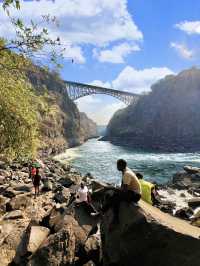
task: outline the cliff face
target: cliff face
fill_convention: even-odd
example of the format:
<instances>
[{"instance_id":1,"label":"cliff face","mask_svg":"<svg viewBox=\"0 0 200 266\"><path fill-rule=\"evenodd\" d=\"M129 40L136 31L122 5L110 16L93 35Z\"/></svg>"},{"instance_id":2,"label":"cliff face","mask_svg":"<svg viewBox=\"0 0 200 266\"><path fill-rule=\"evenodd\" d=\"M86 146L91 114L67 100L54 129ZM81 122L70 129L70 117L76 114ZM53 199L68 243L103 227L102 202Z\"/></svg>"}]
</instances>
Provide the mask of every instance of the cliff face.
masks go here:
<instances>
[{"instance_id":1,"label":"cliff face","mask_svg":"<svg viewBox=\"0 0 200 266\"><path fill-rule=\"evenodd\" d=\"M40 128L39 127L39 132L41 143L40 150L44 153L49 154L53 154L58 153L62 151L67 148L82 144L86 140L91 137L94 137L96 128L96 124L92 120L88 119L86 115L78 112L79 111L75 104L69 99L64 82L55 74L50 73L41 70L37 72L28 74L29 79L37 95L38 99L38 116Z\"/></svg>"},{"instance_id":2,"label":"cliff face","mask_svg":"<svg viewBox=\"0 0 200 266\"><path fill-rule=\"evenodd\" d=\"M98 125L89 118L87 116L85 113L81 112L80 115L80 123L83 139L84 137L83 141L85 141L91 138L98 137L97 126Z\"/></svg>"},{"instance_id":3,"label":"cliff face","mask_svg":"<svg viewBox=\"0 0 200 266\"><path fill-rule=\"evenodd\" d=\"M131 105L126 108L115 113L108 126L106 139L122 145L128 145L137 148L150 149L164 151L200 151L200 110L199 106L200 96L200 69L193 68L189 70L185 70L176 76L168 76L152 86L152 91L147 95L142 96L135 106Z\"/></svg>"}]
</instances>

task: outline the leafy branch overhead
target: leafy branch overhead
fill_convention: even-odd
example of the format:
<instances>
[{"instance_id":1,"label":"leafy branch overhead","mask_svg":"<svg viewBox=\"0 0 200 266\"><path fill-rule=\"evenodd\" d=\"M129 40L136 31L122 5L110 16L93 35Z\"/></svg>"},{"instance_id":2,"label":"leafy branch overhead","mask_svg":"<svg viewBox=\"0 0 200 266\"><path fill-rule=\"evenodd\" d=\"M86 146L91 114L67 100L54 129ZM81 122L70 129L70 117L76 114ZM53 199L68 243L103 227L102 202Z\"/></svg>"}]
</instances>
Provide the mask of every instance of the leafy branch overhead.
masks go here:
<instances>
[{"instance_id":1,"label":"leafy branch overhead","mask_svg":"<svg viewBox=\"0 0 200 266\"><path fill-rule=\"evenodd\" d=\"M32 20L28 23L24 23L23 19L17 18L13 18L8 10L11 6L17 9L20 9L20 0L5 0L2 5L8 16L12 25L15 30L15 35L12 39L4 40L4 45L0 45L0 57L2 51L7 50L11 50L26 57L33 59L37 64L42 64L44 63L49 64L49 61L58 67L62 67L58 62L63 56L64 48L61 48L61 44L60 37L51 37L48 30L48 26L52 24L58 28L59 24L55 16L51 17L50 15L44 15L41 17L41 21L36 23Z\"/></svg>"},{"instance_id":2,"label":"leafy branch overhead","mask_svg":"<svg viewBox=\"0 0 200 266\"><path fill-rule=\"evenodd\" d=\"M18 0L4 0L2 5L5 11L6 10L8 12L9 12L8 9L11 5L15 7L16 9L20 9L20 1Z\"/></svg>"}]
</instances>

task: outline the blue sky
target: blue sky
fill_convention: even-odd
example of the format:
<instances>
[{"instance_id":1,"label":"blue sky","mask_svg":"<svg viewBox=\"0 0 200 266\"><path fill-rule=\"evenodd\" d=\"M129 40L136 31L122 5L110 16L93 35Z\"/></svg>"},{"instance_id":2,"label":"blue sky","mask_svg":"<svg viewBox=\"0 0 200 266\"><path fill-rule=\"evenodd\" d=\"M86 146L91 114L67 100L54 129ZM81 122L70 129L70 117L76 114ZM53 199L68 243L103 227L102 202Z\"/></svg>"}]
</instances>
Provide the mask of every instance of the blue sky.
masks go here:
<instances>
[{"instance_id":1,"label":"blue sky","mask_svg":"<svg viewBox=\"0 0 200 266\"><path fill-rule=\"evenodd\" d=\"M200 51L200 0L78 0L57 0L53 1L43 0L41 1L25 1L22 5L22 9L20 14L13 10L13 15L19 15L28 23L30 17L37 22L42 14L48 14L55 15L60 23L59 29L51 25L49 31L52 37L59 36L65 47L66 47L65 58L63 62L64 67L61 72L62 77L66 80L95 84L112 88L117 89L140 93L150 90L151 85L158 80L169 74L175 74L182 70L190 67L199 65ZM81 111L85 111L89 116L99 124L106 124L117 109L125 107L122 103L112 97L96 95L85 97L77 101L77 105ZM4 14L0 12L0 35L9 38L13 33ZM75 59L72 65L70 58Z\"/></svg>"}]
</instances>

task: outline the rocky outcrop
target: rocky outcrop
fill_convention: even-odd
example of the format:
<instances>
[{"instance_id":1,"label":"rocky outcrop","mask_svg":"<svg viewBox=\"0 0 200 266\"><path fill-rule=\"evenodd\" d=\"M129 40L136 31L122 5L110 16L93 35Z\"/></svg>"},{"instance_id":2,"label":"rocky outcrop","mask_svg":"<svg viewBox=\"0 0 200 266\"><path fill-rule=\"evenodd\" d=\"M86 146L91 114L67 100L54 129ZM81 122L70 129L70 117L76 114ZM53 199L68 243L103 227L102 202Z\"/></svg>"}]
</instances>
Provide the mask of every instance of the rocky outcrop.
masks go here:
<instances>
[{"instance_id":1,"label":"rocky outcrop","mask_svg":"<svg viewBox=\"0 0 200 266\"><path fill-rule=\"evenodd\" d=\"M28 78L34 89L37 96L38 102L38 117L40 129L39 133L41 142L41 152L46 155L61 153L64 149L82 144L86 140L91 137L96 136L96 124L84 114L79 112L78 108L68 96L65 83L61 79L56 73L52 73L38 68L36 72L30 72L27 74Z\"/></svg>"},{"instance_id":2,"label":"rocky outcrop","mask_svg":"<svg viewBox=\"0 0 200 266\"><path fill-rule=\"evenodd\" d=\"M184 171L177 172L173 177L172 182L172 186L179 189L191 189L189 190L197 193L200 193L200 168L197 168L186 166L184 167Z\"/></svg>"},{"instance_id":3,"label":"rocky outcrop","mask_svg":"<svg viewBox=\"0 0 200 266\"><path fill-rule=\"evenodd\" d=\"M40 171L43 179L51 181L52 186L40 194L41 195L34 200L33 186L28 174L28 165L16 163L3 165L4 170L7 178L4 178L0 187L0 248L1 266L14 265L25 265L29 266L38 265L50 265L54 266L63 265L80 265L87 264L89 261L97 265L100 260L100 238L94 232L90 235L93 228L97 225L98 219L89 215L83 206L76 206L73 202L75 193L82 179L79 173L72 168L50 159L45 159L43 167ZM67 180L68 184L63 186L60 182L61 177ZM10 195L12 190L12 198Z\"/></svg>"},{"instance_id":4,"label":"rocky outcrop","mask_svg":"<svg viewBox=\"0 0 200 266\"><path fill-rule=\"evenodd\" d=\"M192 69L186 70L175 76L171 75L161 80L152 86L152 91L147 95L141 96L136 105L131 105L126 108L115 113L107 128L107 135L104 139L120 145L127 145L136 148L140 148L148 150L173 151L183 152L184 151L200 151L200 126L199 122L200 118L200 110L199 106L200 94L200 70L193 67Z\"/></svg>"},{"instance_id":5,"label":"rocky outcrop","mask_svg":"<svg viewBox=\"0 0 200 266\"><path fill-rule=\"evenodd\" d=\"M97 126L98 125L89 118L87 116L85 113L81 112L80 115L80 120L81 124L80 122L81 128L83 133L82 134L84 137L84 141L89 139L92 138L98 137Z\"/></svg>"},{"instance_id":6,"label":"rocky outcrop","mask_svg":"<svg viewBox=\"0 0 200 266\"><path fill-rule=\"evenodd\" d=\"M141 207L132 205L132 206L122 203L120 207L119 217L120 223L111 229L110 228L110 221L112 218L112 212L110 209L105 216L101 225L102 246L103 252L103 265L107 266L114 265L126 266L135 265L144 265L175 266L179 265L190 266L199 266L200 256L199 250L200 246L200 242L199 238L200 234L200 229L194 227L186 223L161 212L157 209L142 202Z\"/></svg>"},{"instance_id":7,"label":"rocky outcrop","mask_svg":"<svg viewBox=\"0 0 200 266\"><path fill-rule=\"evenodd\" d=\"M73 265L77 266L88 265L98 266L117 265L123 266L130 265L130 261L135 265L156 265L163 266L172 265L197 266L199 261L199 244L200 228L192 226L187 223L162 212L141 201L138 206L121 203L119 217L120 223L111 227L111 222L113 215L112 208L102 215L90 215L85 205L76 204L74 195L79 187L82 177L75 169L50 159L45 159L40 171L43 179L51 181L51 188L43 192L35 199L31 180L28 175L28 165L16 163L3 165L6 176L0 186L0 248L1 266L14 265L33 266L48 265L52 266ZM98 211L108 199L115 189L110 185L96 180L88 174L83 178L93 192L91 196L92 203ZM192 222L199 227L199 210L195 209L195 212L181 211L177 212L177 216L192 215ZM190 202L193 206L197 204L198 198ZM171 188L171 195L175 192ZM9 195L12 190L12 197Z\"/></svg>"}]
</instances>

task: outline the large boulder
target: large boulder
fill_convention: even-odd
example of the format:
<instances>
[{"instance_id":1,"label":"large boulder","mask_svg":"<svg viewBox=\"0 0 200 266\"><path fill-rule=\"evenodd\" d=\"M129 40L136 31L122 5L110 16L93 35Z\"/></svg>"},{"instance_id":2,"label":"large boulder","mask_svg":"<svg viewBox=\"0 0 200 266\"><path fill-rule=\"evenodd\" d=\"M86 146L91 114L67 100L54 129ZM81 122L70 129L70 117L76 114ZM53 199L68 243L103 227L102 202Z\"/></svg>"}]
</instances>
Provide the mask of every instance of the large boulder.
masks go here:
<instances>
[{"instance_id":1,"label":"large boulder","mask_svg":"<svg viewBox=\"0 0 200 266\"><path fill-rule=\"evenodd\" d=\"M180 189L195 188L199 188L200 186L200 174L193 174L186 172L182 171L177 173L173 176L172 182L175 188Z\"/></svg>"},{"instance_id":2,"label":"large boulder","mask_svg":"<svg viewBox=\"0 0 200 266\"><path fill-rule=\"evenodd\" d=\"M189 199L188 201L188 205L193 208L200 207L200 197L196 197L196 198Z\"/></svg>"},{"instance_id":3,"label":"large boulder","mask_svg":"<svg viewBox=\"0 0 200 266\"><path fill-rule=\"evenodd\" d=\"M68 204L71 196L70 190L67 188L63 188L62 190L57 192L54 196L54 200L59 203L64 203Z\"/></svg>"},{"instance_id":4,"label":"large boulder","mask_svg":"<svg viewBox=\"0 0 200 266\"><path fill-rule=\"evenodd\" d=\"M49 234L50 230L48 228L40 226L32 226L30 232L29 240L27 250L28 252L35 253L36 251L44 241L47 237Z\"/></svg>"},{"instance_id":5,"label":"large boulder","mask_svg":"<svg viewBox=\"0 0 200 266\"><path fill-rule=\"evenodd\" d=\"M103 266L114 265L127 266L134 265L144 265L153 266L157 265L162 266L175 266L179 265L186 266L198 266L200 259L200 242L199 238L200 234L200 229L197 228L190 225L186 222L170 216L147 204L141 201L140 205L141 207L132 205L125 203L121 203L119 213L119 224L111 227L110 222L113 214L111 208L105 215L101 224L101 232L103 256Z\"/></svg>"},{"instance_id":6,"label":"large boulder","mask_svg":"<svg viewBox=\"0 0 200 266\"><path fill-rule=\"evenodd\" d=\"M92 179L91 182L91 186L93 191L106 188L110 185L109 184L105 182L94 179Z\"/></svg>"},{"instance_id":7,"label":"large boulder","mask_svg":"<svg viewBox=\"0 0 200 266\"><path fill-rule=\"evenodd\" d=\"M49 227L54 234L50 235L41 246L32 258L28 265L32 266L49 265L55 266L60 265L73 265L80 266L90 261L97 262L99 261L100 253L100 242L98 238L94 235L90 233L93 228L97 222L96 218L89 216L85 209L81 207L69 208L65 209L63 208L57 209L54 207L49 215L43 220L43 224ZM99 263L94 265L100 265Z\"/></svg>"},{"instance_id":8,"label":"large boulder","mask_svg":"<svg viewBox=\"0 0 200 266\"><path fill-rule=\"evenodd\" d=\"M34 187L30 184L18 184L20 185L16 185L16 186L12 188L17 191L27 192L31 192L32 191L32 187Z\"/></svg>"},{"instance_id":9,"label":"large boulder","mask_svg":"<svg viewBox=\"0 0 200 266\"><path fill-rule=\"evenodd\" d=\"M69 178L67 177L63 178L63 177L59 179L58 182L59 183L63 186L67 188L68 188L72 185L74 185L74 182Z\"/></svg>"},{"instance_id":10,"label":"large boulder","mask_svg":"<svg viewBox=\"0 0 200 266\"><path fill-rule=\"evenodd\" d=\"M21 210L14 210L16 211L12 211L10 212L5 214L3 217L4 220L9 220L23 218L23 214Z\"/></svg>"},{"instance_id":11,"label":"large boulder","mask_svg":"<svg viewBox=\"0 0 200 266\"><path fill-rule=\"evenodd\" d=\"M5 197L4 198L1 194L0 197L0 214L6 212L6 205L9 201L9 199Z\"/></svg>"},{"instance_id":12,"label":"large boulder","mask_svg":"<svg viewBox=\"0 0 200 266\"><path fill-rule=\"evenodd\" d=\"M58 232L54 234L49 236L32 258L29 263L30 266L42 266L47 265L51 266L72 265L73 262L75 257L75 237L73 231L70 226L69 226L62 229Z\"/></svg>"},{"instance_id":13,"label":"large boulder","mask_svg":"<svg viewBox=\"0 0 200 266\"><path fill-rule=\"evenodd\" d=\"M0 242L0 255L1 259L0 266L4 266L13 265L11 264L15 257L18 252L19 247L22 241L23 236L26 229L28 225L28 221L25 221L21 219L20 222L15 220L6 220L2 227L2 232L0 236L1 241ZM23 265L21 264L16 264L19 265Z\"/></svg>"},{"instance_id":14,"label":"large boulder","mask_svg":"<svg viewBox=\"0 0 200 266\"><path fill-rule=\"evenodd\" d=\"M188 173L191 174L195 174L200 173L200 168L196 167L188 166L184 166L184 170Z\"/></svg>"},{"instance_id":15,"label":"large boulder","mask_svg":"<svg viewBox=\"0 0 200 266\"><path fill-rule=\"evenodd\" d=\"M30 199L31 194L29 193L25 193L27 194L18 195L12 198L6 205L6 207L7 211L16 210L17 210L28 207L29 206L31 202L31 197Z\"/></svg>"}]
</instances>

